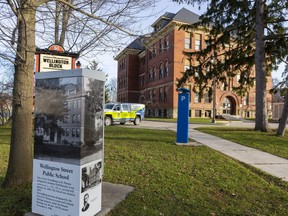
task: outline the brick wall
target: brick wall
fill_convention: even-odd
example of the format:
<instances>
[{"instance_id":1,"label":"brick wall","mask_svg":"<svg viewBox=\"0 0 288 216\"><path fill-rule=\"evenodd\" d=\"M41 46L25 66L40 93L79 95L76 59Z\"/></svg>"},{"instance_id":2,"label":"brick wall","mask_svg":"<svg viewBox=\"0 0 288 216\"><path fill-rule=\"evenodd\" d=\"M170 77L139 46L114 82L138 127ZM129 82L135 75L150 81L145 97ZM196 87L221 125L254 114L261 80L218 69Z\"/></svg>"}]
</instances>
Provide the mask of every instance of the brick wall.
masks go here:
<instances>
[{"instance_id":1,"label":"brick wall","mask_svg":"<svg viewBox=\"0 0 288 216\"><path fill-rule=\"evenodd\" d=\"M185 57L183 53L184 50L195 51L196 44L195 39L200 37L200 45L203 50L205 43L205 35L200 32L195 32L191 33L191 47L185 50L185 32L176 27L170 29L160 35L156 35L154 39L150 41L145 51L133 52L126 56L127 62L127 68L118 67L118 82L126 77L127 81L126 86L118 87L118 96L122 94L126 97L126 102L140 102L140 97L142 100L141 102L146 104L146 115L155 116L177 117L178 95L175 84L176 78L180 78L185 68ZM244 117L255 117L255 88L250 89L248 97L238 95L232 91L232 86L237 86L237 77L234 77L229 83L228 87L224 90L220 85L217 86L216 97L216 106L217 114L221 115L229 110L229 105L233 115L240 115ZM191 117L199 116L200 117L212 117L213 101L205 102L204 96L199 102L195 100L196 95L192 90L191 94L190 111ZM168 62L168 76L161 76L160 69L162 64L165 70L166 62ZM268 76L267 91L272 85L272 78ZM267 94L268 104L268 109L271 108L271 95ZM164 100L164 89L167 89L167 100ZM167 39L169 45L163 48L163 44ZM189 83L191 90L193 86L193 80ZM195 59L191 65L196 64ZM117 65L121 62L120 58ZM152 70L152 74L148 75ZM162 88L162 96L160 93ZM154 72L156 70L156 77Z\"/></svg>"}]
</instances>

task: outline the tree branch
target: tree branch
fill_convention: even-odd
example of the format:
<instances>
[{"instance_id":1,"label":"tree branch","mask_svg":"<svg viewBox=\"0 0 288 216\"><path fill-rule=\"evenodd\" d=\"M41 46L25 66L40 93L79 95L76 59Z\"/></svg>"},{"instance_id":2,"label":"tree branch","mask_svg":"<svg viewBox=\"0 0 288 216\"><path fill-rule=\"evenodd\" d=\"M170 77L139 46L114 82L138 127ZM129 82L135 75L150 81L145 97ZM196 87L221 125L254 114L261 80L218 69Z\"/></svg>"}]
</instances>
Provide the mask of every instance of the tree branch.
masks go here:
<instances>
[{"instance_id":1,"label":"tree branch","mask_svg":"<svg viewBox=\"0 0 288 216\"><path fill-rule=\"evenodd\" d=\"M64 0L56 0L58 1L78 12L79 12L87 16L88 17L98 20L108 25L112 26L121 31L125 33L130 36L139 36L137 35L136 35L113 23L109 21L98 16L96 16L92 14L88 13L85 11L81 9L76 7L72 4Z\"/></svg>"}]
</instances>

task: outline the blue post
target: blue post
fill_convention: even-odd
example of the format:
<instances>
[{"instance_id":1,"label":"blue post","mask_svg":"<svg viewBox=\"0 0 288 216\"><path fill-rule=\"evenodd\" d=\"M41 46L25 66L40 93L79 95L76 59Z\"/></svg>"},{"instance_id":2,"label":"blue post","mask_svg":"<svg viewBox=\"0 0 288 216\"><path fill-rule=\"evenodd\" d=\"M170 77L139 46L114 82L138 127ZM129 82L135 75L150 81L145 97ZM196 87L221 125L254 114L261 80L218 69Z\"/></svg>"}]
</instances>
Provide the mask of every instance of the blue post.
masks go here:
<instances>
[{"instance_id":1,"label":"blue post","mask_svg":"<svg viewBox=\"0 0 288 216\"><path fill-rule=\"evenodd\" d=\"M177 137L176 142L179 143L188 143L188 129L189 121L188 123L189 118L189 114L190 90L183 88L179 88L178 91L178 110L177 129Z\"/></svg>"}]
</instances>

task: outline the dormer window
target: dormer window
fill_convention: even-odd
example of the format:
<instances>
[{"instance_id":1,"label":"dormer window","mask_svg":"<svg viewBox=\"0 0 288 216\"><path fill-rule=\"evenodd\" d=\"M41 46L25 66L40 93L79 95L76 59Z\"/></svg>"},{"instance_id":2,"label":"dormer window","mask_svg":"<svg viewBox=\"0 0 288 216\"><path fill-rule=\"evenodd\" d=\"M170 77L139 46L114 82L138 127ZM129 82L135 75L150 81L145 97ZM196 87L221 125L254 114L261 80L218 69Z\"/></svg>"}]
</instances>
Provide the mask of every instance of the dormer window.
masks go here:
<instances>
[{"instance_id":1,"label":"dormer window","mask_svg":"<svg viewBox=\"0 0 288 216\"><path fill-rule=\"evenodd\" d=\"M160 31L159 30L161 26L159 25L155 25L154 28L154 32Z\"/></svg>"}]
</instances>

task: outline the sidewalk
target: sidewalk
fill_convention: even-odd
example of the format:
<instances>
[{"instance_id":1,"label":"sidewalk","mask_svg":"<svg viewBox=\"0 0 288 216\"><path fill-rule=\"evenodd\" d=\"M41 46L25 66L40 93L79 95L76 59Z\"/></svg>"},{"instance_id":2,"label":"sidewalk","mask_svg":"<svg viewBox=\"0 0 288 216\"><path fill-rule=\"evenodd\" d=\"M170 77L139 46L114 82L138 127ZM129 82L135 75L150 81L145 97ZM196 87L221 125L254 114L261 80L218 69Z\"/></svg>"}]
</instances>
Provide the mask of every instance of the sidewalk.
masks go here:
<instances>
[{"instance_id":1,"label":"sidewalk","mask_svg":"<svg viewBox=\"0 0 288 216\"><path fill-rule=\"evenodd\" d=\"M259 169L269 174L288 182L288 160L259 150L244 146L239 144L204 133L194 130L194 128L202 126L215 126L213 125L205 125L189 124L189 137L197 142L201 143L228 156L246 164L250 165ZM144 128L157 129L172 130L176 132L177 124L175 123L159 122L155 122L143 121L139 126ZM249 123L237 122L235 123L231 123L230 126L235 127L244 127L253 128L255 123ZM269 124L270 128L274 128L278 125L274 124ZM223 126L224 128L228 126Z\"/></svg>"},{"instance_id":2,"label":"sidewalk","mask_svg":"<svg viewBox=\"0 0 288 216\"><path fill-rule=\"evenodd\" d=\"M209 147L237 160L255 167L267 173L280 178L285 181L288 181L288 160L259 150L248 147L235 143L204 133L197 131L193 129L189 129L189 138L190 138Z\"/></svg>"}]
</instances>

